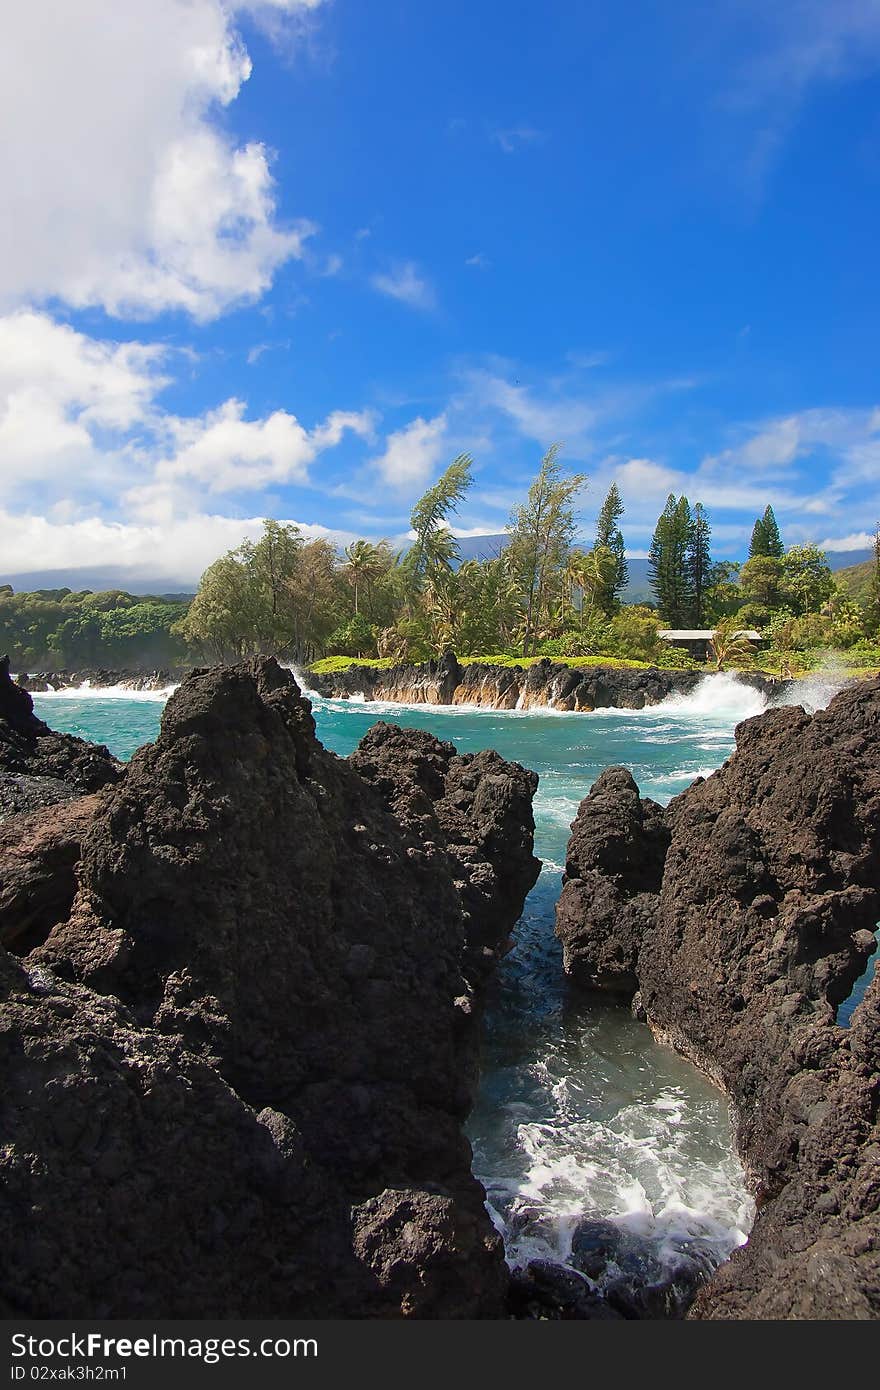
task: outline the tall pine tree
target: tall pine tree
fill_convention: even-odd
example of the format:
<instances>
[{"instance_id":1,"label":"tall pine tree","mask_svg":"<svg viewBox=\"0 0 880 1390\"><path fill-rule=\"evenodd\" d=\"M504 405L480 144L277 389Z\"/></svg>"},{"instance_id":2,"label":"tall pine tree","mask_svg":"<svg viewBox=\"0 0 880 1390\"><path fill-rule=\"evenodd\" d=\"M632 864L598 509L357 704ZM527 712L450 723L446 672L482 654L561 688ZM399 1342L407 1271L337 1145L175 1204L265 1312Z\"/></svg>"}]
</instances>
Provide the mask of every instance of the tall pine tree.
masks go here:
<instances>
[{"instance_id":1,"label":"tall pine tree","mask_svg":"<svg viewBox=\"0 0 880 1390\"><path fill-rule=\"evenodd\" d=\"M649 551L648 566L651 585L654 591L660 615L670 628L681 628L690 621L693 602L688 567L688 559L693 528L693 520L688 499L683 496L679 499L670 494L663 512L657 522Z\"/></svg>"},{"instance_id":2,"label":"tall pine tree","mask_svg":"<svg viewBox=\"0 0 880 1390\"><path fill-rule=\"evenodd\" d=\"M711 530L703 503L698 502L695 506L691 526L691 530L686 561L686 574L691 598L691 620L696 628L702 628L705 620L706 602L706 593L712 582L712 565L710 551Z\"/></svg>"},{"instance_id":3,"label":"tall pine tree","mask_svg":"<svg viewBox=\"0 0 880 1390\"><path fill-rule=\"evenodd\" d=\"M604 547L613 554L615 563L613 577L607 588L607 592L603 595L602 608L606 613L614 611L628 582L629 577L623 536L618 523L625 510L616 483L612 483L598 515L595 548Z\"/></svg>"},{"instance_id":4,"label":"tall pine tree","mask_svg":"<svg viewBox=\"0 0 880 1390\"><path fill-rule=\"evenodd\" d=\"M762 517L757 519L754 525L750 543L749 554L750 559L756 556L765 556L775 558L782 558L784 554L784 546L782 542L778 526L772 506L768 504Z\"/></svg>"}]
</instances>

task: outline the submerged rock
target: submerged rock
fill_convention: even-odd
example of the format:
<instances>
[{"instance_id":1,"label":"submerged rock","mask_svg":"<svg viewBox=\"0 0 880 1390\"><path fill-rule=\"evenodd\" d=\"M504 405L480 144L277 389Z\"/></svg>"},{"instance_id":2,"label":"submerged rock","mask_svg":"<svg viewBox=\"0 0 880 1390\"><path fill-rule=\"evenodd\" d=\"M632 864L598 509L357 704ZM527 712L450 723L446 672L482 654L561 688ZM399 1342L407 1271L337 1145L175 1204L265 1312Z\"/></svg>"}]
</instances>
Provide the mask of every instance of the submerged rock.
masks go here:
<instances>
[{"instance_id":1,"label":"submerged rock","mask_svg":"<svg viewBox=\"0 0 880 1390\"><path fill-rule=\"evenodd\" d=\"M737 752L722 769L683 792L659 818L668 844L660 875L653 847L638 839L646 824L659 824L653 803L634 804L634 783L613 769L582 804L574 828L572 861L589 869L561 906L559 927L572 973L601 983L606 960L621 961L628 992L639 989L638 1009L660 1039L674 1045L726 1089L736 1104L738 1144L758 1191L759 1211L749 1242L699 1293L693 1315L727 1317L880 1317L880 1135L878 1128L880 997L876 984L855 1012L850 1030L837 1027L834 1016L875 949L874 930L880 911L880 680L847 688L813 717L796 707L770 711L737 726Z\"/></svg>"},{"instance_id":2,"label":"submerged rock","mask_svg":"<svg viewBox=\"0 0 880 1390\"><path fill-rule=\"evenodd\" d=\"M72 1316L497 1316L503 1312L508 1280L501 1241L488 1218L461 1126L470 1105L476 1043L468 982L477 942L494 953L510 932L536 869L531 846L533 775L492 755L463 758L428 735L407 735L404 768L393 772L395 737L378 731L351 762L334 757L317 742L310 707L291 676L270 659L194 673L167 702L158 741L135 754L122 781L105 792L83 838L72 910L24 960L31 984L6 956L0 1027L13 1080L32 1100L2 1110L8 1184L0 1191L0 1232L17 1231L3 1270L2 1296L18 1314ZM81 1163L60 1179L72 1137L40 1097L51 1076L84 1128ZM87 1235L102 1214L98 1259ZM206 1197L191 1191L200 1170ZM122 1211L124 1240L111 1227ZM146 1144L142 1174L133 1160Z\"/></svg>"}]
</instances>

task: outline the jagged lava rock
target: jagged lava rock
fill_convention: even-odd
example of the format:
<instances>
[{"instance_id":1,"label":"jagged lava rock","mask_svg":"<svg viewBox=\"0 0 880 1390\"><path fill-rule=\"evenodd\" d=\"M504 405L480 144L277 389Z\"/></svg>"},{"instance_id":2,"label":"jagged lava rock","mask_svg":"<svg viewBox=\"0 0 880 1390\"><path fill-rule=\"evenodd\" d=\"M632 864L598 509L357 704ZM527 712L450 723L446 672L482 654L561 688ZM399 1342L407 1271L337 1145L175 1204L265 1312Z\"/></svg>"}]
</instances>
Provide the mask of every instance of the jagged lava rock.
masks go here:
<instances>
[{"instance_id":1,"label":"jagged lava rock","mask_svg":"<svg viewBox=\"0 0 880 1390\"><path fill-rule=\"evenodd\" d=\"M466 975L479 984L508 946L510 927L521 915L525 899L540 873L540 862L532 853L534 826L532 802L539 781L535 773L503 759L494 749L460 756L453 745L426 733L380 722L368 731L349 760L364 780L378 788L401 823L414 829L423 843L447 852L465 911Z\"/></svg>"},{"instance_id":2,"label":"jagged lava rock","mask_svg":"<svg viewBox=\"0 0 880 1390\"><path fill-rule=\"evenodd\" d=\"M662 807L641 797L631 773L623 767L610 767L603 772L579 807L567 849L562 892L556 908L556 935L562 941L565 971L585 987L632 995L637 988L637 962L642 939L655 911L669 835Z\"/></svg>"},{"instance_id":3,"label":"jagged lava rock","mask_svg":"<svg viewBox=\"0 0 880 1390\"><path fill-rule=\"evenodd\" d=\"M586 798L575 827L576 857L589 863L595 890L570 899L565 928L575 939L574 969L598 972L606 952L616 958L621 930L607 904L617 901L625 908L627 963L635 963L639 1016L722 1086L735 1101L738 1143L758 1196L758 1215L748 1244L700 1292L692 1315L727 1317L880 1317L880 1180L878 1176L878 987L870 989L847 1031L834 1018L875 949L874 929L880 909L880 679L848 687L812 717L797 707L775 709L737 726L735 754L717 773L692 785L671 803L662 817L668 842L661 881L634 915L629 908L643 875L635 859L608 854L609 827L638 824L631 783L615 774L600 790L611 806ZM656 866L646 854L649 881L656 882Z\"/></svg>"},{"instance_id":4,"label":"jagged lava rock","mask_svg":"<svg viewBox=\"0 0 880 1390\"><path fill-rule=\"evenodd\" d=\"M470 1105L475 1038L464 968L468 954L465 926L506 938L521 903L511 889L472 893L450 829L423 839L418 829L432 815L405 790L405 825L392 811L382 776L375 786L317 742L310 708L290 674L269 659L193 674L168 701L158 741L136 753L122 782L104 794L99 813L85 834L72 913L27 957L27 963L118 1001L143 1033L165 1037L214 1073L252 1113L270 1109L295 1128L309 1173L344 1206L345 1277L327 1304L328 1315L495 1316L501 1312L508 1279L501 1243L488 1218L460 1124ZM415 766L446 765L437 828L479 805L470 818L489 844L507 817L520 829L516 846L471 875L474 884L494 884L495 864L505 864L524 895L533 872L527 773L500 760L455 762L425 734L411 743ZM290 1278L261 1310L279 1317L312 1306L295 1292L302 1271L293 1252ZM108 1280L83 1270L83 1299L129 1311ZM473 871L478 867L480 839L472 833ZM76 1222L97 1194L84 1191ZM382 736L367 751L375 765Z\"/></svg>"},{"instance_id":5,"label":"jagged lava rock","mask_svg":"<svg viewBox=\"0 0 880 1390\"><path fill-rule=\"evenodd\" d=\"M103 746L93 745L71 735L54 732L34 714L31 695L12 681L9 668L9 657L0 658L0 807L0 817L25 801L28 809L62 799L65 791L52 785L58 781L78 794L92 792L119 779L123 771L122 765ZM42 779L28 787L22 778Z\"/></svg>"}]
</instances>

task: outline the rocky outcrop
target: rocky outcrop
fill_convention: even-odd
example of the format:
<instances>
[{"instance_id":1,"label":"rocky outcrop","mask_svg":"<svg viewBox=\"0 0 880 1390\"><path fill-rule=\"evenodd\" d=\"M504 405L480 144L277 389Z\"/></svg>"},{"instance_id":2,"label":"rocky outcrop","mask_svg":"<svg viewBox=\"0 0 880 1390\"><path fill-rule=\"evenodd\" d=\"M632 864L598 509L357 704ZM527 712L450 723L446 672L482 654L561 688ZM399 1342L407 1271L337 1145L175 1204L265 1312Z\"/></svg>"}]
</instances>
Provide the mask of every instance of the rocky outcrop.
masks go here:
<instances>
[{"instance_id":1,"label":"rocky outcrop","mask_svg":"<svg viewBox=\"0 0 880 1390\"><path fill-rule=\"evenodd\" d=\"M562 943L564 969L583 986L632 996L638 986L637 967L642 941L655 911L670 836L662 807L640 796L635 782L625 767L606 768L580 805L567 848L563 886L556 912L556 933Z\"/></svg>"},{"instance_id":2,"label":"rocky outcrop","mask_svg":"<svg viewBox=\"0 0 880 1390\"><path fill-rule=\"evenodd\" d=\"M349 760L364 780L378 788L398 819L428 845L442 848L450 858L464 913L466 977L480 984L510 943L509 928L521 914L525 898L540 874L540 862L532 853L534 826L532 800L538 785L537 774L505 761L493 750L458 756L454 745L426 733L380 722L371 728Z\"/></svg>"},{"instance_id":3,"label":"rocky outcrop","mask_svg":"<svg viewBox=\"0 0 880 1390\"><path fill-rule=\"evenodd\" d=\"M353 761L337 759L316 741L310 709L289 673L269 660L193 674L168 701L158 742L135 753L122 782L106 791L83 837L72 910L20 964L4 955L0 1034L14 1084L3 1092L5 1185L0 1190L0 1240L6 1241L1 1295L10 1309L35 1316L495 1316L503 1314L508 1275L461 1127L471 1101L475 1040L472 1013L475 948L501 949L532 880L530 774L491 755L465 759L429 736L375 730ZM47 1086L59 1104L41 1100Z\"/></svg>"},{"instance_id":4,"label":"rocky outcrop","mask_svg":"<svg viewBox=\"0 0 880 1390\"><path fill-rule=\"evenodd\" d=\"M589 875L575 879L559 924L571 970L595 984L607 982L606 959L622 960L639 992L634 1005L660 1039L679 1048L728 1092L736 1104L738 1143L757 1190L758 1214L749 1243L700 1292L693 1314L708 1317L880 1317L880 1134L877 1129L879 988L871 989L846 1030L834 1018L875 948L873 931L880 911L880 680L846 689L813 717L796 707L773 710L738 726L736 754L715 775L694 783L660 815L651 802L634 806L634 784L615 770L599 782L580 808L574 835L574 868L588 864ZM639 833L659 820L668 842L661 882L650 849L639 865ZM615 922L613 904L620 905L623 924Z\"/></svg>"},{"instance_id":5,"label":"rocky outcrop","mask_svg":"<svg viewBox=\"0 0 880 1390\"><path fill-rule=\"evenodd\" d=\"M54 732L34 714L31 695L11 680L8 656L0 659L0 818L19 809L30 809L62 799L67 795L91 792L118 780L123 769L105 747L90 744L73 736ZM39 778L41 782L27 783L27 778Z\"/></svg>"},{"instance_id":6,"label":"rocky outcrop","mask_svg":"<svg viewBox=\"0 0 880 1390\"><path fill-rule=\"evenodd\" d=\"M477 662L461 665L453 653L447 653L441 661L383 669L366 666L326 675L306 674L310 686L324 698L348 698L358 694L369 700L416 704L467 705L505 710L550 707L557 710L589 712L601 708L641 708L658 703L672 695L690 695L705 677L704 672L694 671L597 666L582 669L543 659L528 667L494 665ZM768 695L785 690L791 683L758 673L738 673L738 680Z\"/></svg>"},{"instance_id":7,"label":"rocky outcrop","mask_svg":"<svg viewBox=\"0 0 880 1390\"><path fill-rule=\"evenodd\" d=\"M99 667L79 670L42 671L31 673L19 673L16 677L16 683L22 688L34 693L78 688L84 686L95 688L122 687L136 691L163 691L183 679L187 671L181 668L146 671L129 669L111 669Z\"/></svg>"}]
</instances>

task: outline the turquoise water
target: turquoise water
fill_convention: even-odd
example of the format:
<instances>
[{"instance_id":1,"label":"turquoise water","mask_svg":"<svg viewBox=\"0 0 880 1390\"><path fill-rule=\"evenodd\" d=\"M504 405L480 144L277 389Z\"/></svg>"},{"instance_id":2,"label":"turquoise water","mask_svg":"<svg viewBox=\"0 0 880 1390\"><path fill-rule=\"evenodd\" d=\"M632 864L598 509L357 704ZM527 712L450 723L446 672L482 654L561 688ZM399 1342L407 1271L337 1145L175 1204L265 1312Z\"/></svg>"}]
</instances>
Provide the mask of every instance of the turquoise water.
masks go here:
<instances>
[{"instance_id":1,"label":"turquoise water","mask_svg":"<svg viewBox=\"0 0 880 1390\"><path fill-rule=\"evenodd\" d=\"M658 1045L624 1008L588 1002L567 990L552 926L567 838L579 802L604 766L621 762L631 769L643 793L665 803L699 775L709 775L732 751L735 722L764 708L763 698L729 678L716 678L691 696L638 712L610 710L587 714L519 713L313 700L319 738L336 753L347 755L377 718L429 730L467 752L490 746L540 773L536 806L536 851L544 866L517 930L517 945L503 963L490 990L485 1022L481 1089L469 1125L476 1171L486 1185L489 1207L515 1265L533 1258L568 1259L573 1229L583 1218L609 1218L669 1267L689 1251L717 1263L746 1238L753 1211L733 1145L726 1101L710 1084L672 1051ZM108 745L121 758L157 734L164 696L119 691L112 694L69 692L34 697L37 711L53 726Z\"/></svg>"}]
</instances>

